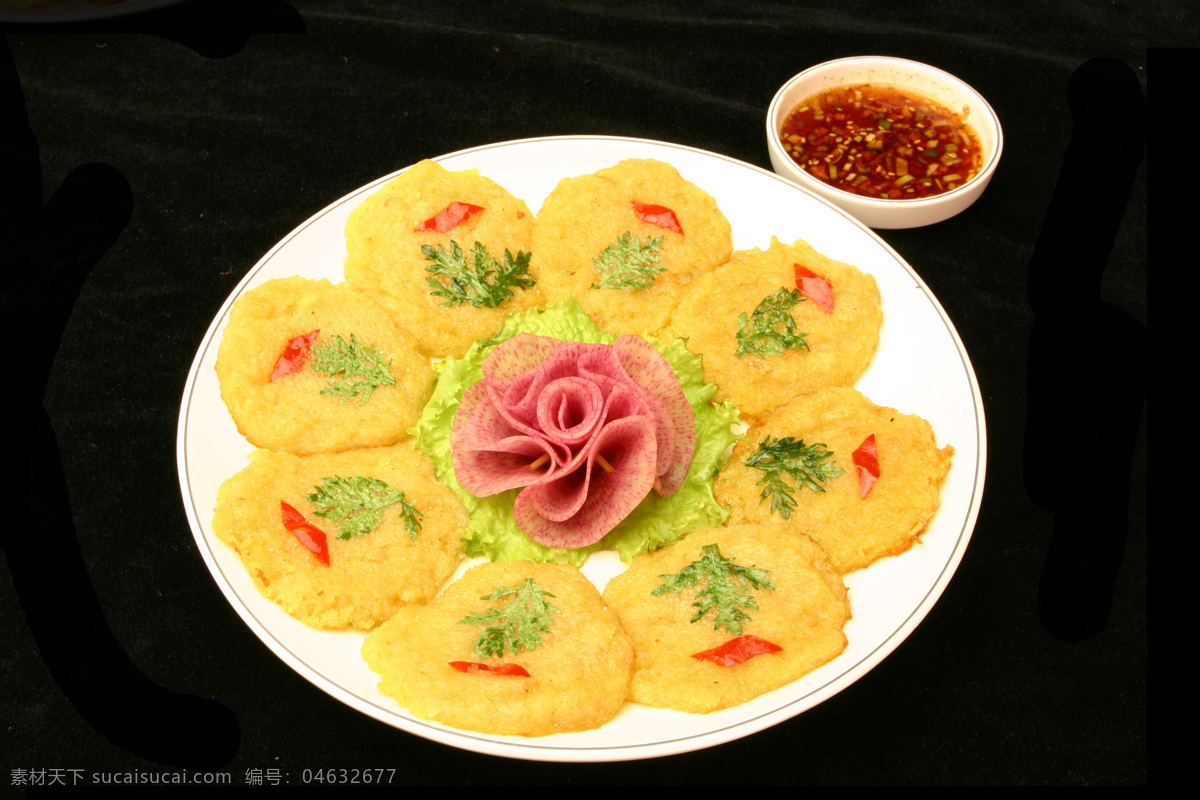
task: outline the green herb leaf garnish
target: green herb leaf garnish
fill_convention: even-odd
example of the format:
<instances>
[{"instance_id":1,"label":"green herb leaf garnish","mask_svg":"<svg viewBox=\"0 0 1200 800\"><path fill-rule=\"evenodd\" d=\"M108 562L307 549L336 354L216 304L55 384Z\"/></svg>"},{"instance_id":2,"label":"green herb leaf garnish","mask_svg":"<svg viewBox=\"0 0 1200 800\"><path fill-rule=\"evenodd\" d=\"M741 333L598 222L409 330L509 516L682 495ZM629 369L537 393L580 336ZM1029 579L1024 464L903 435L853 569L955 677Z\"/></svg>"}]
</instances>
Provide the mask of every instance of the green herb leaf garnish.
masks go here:
<instances>
[{"instance_id":1,"label":"green herb leaf garnish","mask_svg":"<svg viewBox=\"0 0 1200 800\"><path fill-rule=\"evenodd\" d=\"M736 356L756 355L760 357L783 354L787 348L808 349L805 332L796 332L796 324L790 313L790 309L806 299L799 289L788 289L782 286L778 291L762 300L749 318L744 312L739 315L736 337L738 344Z\"/></svg>"},{"instance_id":2,"label":"green herb leaf garnish","mask_svg":"<svg viewBox=\"0 0 1200 800\"><path fill-rule=\"evenodd\" d=\"M627 231L592 260L600 277L599 283L592 284L590 288L603 289L646 289L653 283L657 275L667 268L660 266L663 236L650 238L643 244L641 237L634 237Z\"/></svg>"},{"instance_id":3,"label":"green herb leaf garnish","mask_svg":"<svg viewBox=\"0 0 1200 800\"><path fill-rule=\"evenodd\" d=\"M806 446L803 441L788 437L775 440L768 436L759 445L756 451L746 460L745 465L764 471L764 477L756 483L765 487L760 497L760 501L771 498L771 511L787 519L796 504L793 487L785 480L784 475L790 475L795 483L795 488L807 487L818 492L826 491L821 484L844 473L832 460L834 454L821 443Z\"/></svg>"},{"instance_id":4,"label":"green herb leaf garnish","mask_svg":"<svg viewBox=\"0 0 1200 800\"><path fill-rule=\"evenodd\" d=\"M365 535L382 524L384 510L393 505L400 504L399 512L410 539L416 540L421 528L420 518L425 515L407 500L403 491L395 490L379 479L361 476L354 476L348 479L336 476L322 478L324 486L314 487L316 491L305 498L316 507L315 516L330 519L339 525L338 540L344 540Z\"/></svg>"},{"instance_id":5,"label":"green herb leaf garnish","mask_svg":"<svg viewBox=\"0 0 1200 800\"><path fill-rule=\"evenodd\" d=\"M332 377L341 376L338 380L331 380L321 394L339 397L345 402L356 398L360 406L368 401L375 388L384 385L394 385L396 381L390 372L391 359L384 362L383 354L376 348L362 345L352 333L349 342L339 335L332 336L329 343L314 344L311 349L312 358L310 364L312 369Z\"/></svg>"},{"instance_id":6,"label":"green herb leaf garnish","mask_svg":"<svg viewBox=\"0 0 1200 800\"><path fill-rule=\"evenodd\" d=\"M693 562L678 573L657 576L665 582L653 590L651 595L660 596L697 586L702 579L707 578L705 588L698 592L693 606L699 609L689 622L694 623L715 609L714 631L724 628L732 635L741 635L743 623L751 618L741 609L758 610L758 605L748 590L772 590L776 587L768 579L769 571L753 567L742 567L721 555L717 543L702 547L701 558Z\"/></svg>"},{"instance_id":7,"label":"green herb leaf garnish","mask_svg":"<svg viewBox=\"0 0 1200 800\"><path fill-rule=\"evenodd\" d=\"M507 649L515 654L523 650L532 650L542 644L542 634L549 632L552 622L551 614L562 614L546 600L555 596L537 587L532 579L527 578L517 587L496 587L490 594L480 597L484 600L502 600L508 597L514 597L507 604L481 612L473 613L461 620L459 624L482 625L487 626L472 643L472 649L480 658L502 657Z\"/></svg>"},{"instance_id":8,"label":"green herb leaf garnish","mask_svg":"<svg viewBox=\"0 0 1200 800\"><path fill-rule=\"evenodd\" d=\"M527 274L531 256L529 252L519 251L515 259L509 250L505 249L503 266L490 255L482 242L475 241L470 264L457 242L451 240L449 254L443 246L422 245L421 250L431 265L424 268L433 275L426 278L432 296L446 298L441 306L452 307L469 302L475 307L494 308L514 295L513 288L527 289L535 285L535 280Z\"/></svg>"}]
</instances>

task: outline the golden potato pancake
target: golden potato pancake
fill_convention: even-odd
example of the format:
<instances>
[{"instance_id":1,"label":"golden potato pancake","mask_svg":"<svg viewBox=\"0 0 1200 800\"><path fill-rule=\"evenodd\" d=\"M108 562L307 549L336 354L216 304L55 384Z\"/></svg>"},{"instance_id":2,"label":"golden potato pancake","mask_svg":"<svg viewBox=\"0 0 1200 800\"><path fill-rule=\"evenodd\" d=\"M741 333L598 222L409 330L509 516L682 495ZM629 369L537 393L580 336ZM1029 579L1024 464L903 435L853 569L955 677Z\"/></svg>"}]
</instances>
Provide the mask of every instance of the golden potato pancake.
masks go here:
<instances>
[{"instance_id":1,"label":"golden potato pancake","mask_svg":"<svg viewBox=\"0 0 1200 800\"><path fill-rule=\"evenodd\" d=\"M385 309L368 296L331 282L294 277L271 280L243 294L234 304L218 352L216 370L223 399L240 432L256 447L306 454L391 445L400 441L418 418L433 388L434 373L428 359L415 351L410 334L399 328ZM337 373L319 371L321 353L349 353L351 348L363 358L345 358L350 370ZM354 388L365 376L349 374L365 364L375 373L360 392ZM301 343L310 334L313 341ZM292 354L291 370L286 364Z\"/></svg>"},{"instance_id":2,"label":"golden potato pancake","mask_svg":"<svg viewBox=\"0 0 1200 800\"><path fill-rule=\"evenodd\" d=\"M535 224L532 269L547 299L553 302L573 296L597 326L613 334L657 334L667 320L667 314L694 278L727 261L732 250L731 227L711 195L681 177L673 166L649 159L630 159L591 174L563 179L543 203ZM642 256L654 262L637 273L626 273L623 266L610 270L595 263L612 245L631 253L643 251L660 238L659 250ZM631 288L609 288L634 284ZM625 246L618 241L627 236Z\"/></svg>"},{"instance_id":3,"label":"golden potato pancake","mask_svg":"<svg viewBox=\"0 0 1200 800\"><path fill-rule=\"evenodd\" d=\"M382 677L378 688L416 716L456 728L501 735L538 736L596 728L613 718L626 700L634 657L632 644L592 583L572 566L511 562L478 564L424 607L406 607L366 638L362 651L367 664ZM502 656L483 657L471 647L478 637L499 622L472 624L463 619L506 607L516 595L492 599L498 588L520 588L528 578L536 590L550 593L544 598L558 613L546 613L549 623L539 645L515 653L506 648ZM503 674L518 669L528 675Z\"/></svg>"},{"instance_id":4,"label":"golden potato pancake","mask_svg":"<svg viewBox=\"0 0 1200 800\"><path fill-rule=\"evenodd\" d=\"M777 522L796 532L808 534L824 547L839 574L865 567L877 559L906 551L915 543L940 504L940 487L951 466L953 447L938 447L930 424L919 417L876 405L854 389L838 388L796 398L751 427L713 483L717 501L732 508L730 523ZM791 489L795 504L785 519L779 510L772 510L774 496L763 498L768 471L746 464L768 439L775 443L788 438L833 455L822 464L836 466L842 473L825 481L815 481L824 491L817 491L807 486L796 488L795 476L776 470L771 472ZM854 454L870 436L874 436L879 476L863 498Z\"/></svg>"},{"instance_id":5,"label":"golden potato pancake","mask_svg":"<svg viewBox=\"0 0 1200 800\"><path fill-rule=\"evenodd\" d=\"M419 349L429 357L461 356L473 342L494 336L509 312L541 305L544 300L538 288L513 284L510 298L497 291L492 299L499 305L475 305L482 295L466 289L465 301L449 306L451 298L437 294L428 281L432 277L444 288L454 285L450 277L426 271L433 264L422 247L451 254L457 246L469 271L475 268L474 252L478 243L496 263L486 280L489 285L498 284L495 273L504 267L506 249L514 260L531 250L534 216L524 202L475 170L452 172L427 159L405 171L362 202L349 216L346 228L347 253L344 264L345 278L354 286L376 291L400 323L416 337ZM478 210L460 210L464 205Z\"/></svg>"},{"instance_id":6,"label":"golden potato pancake","mask_svg":"<svg viewBox=\"0 0 1200 800\"><path fill-rule=\"evenodd\" d=\"M603 596L632 638L637 652L630 699L641 704L700 714L739 705L796 680L841 653L847 642L842 626L851 615L844 586L820 545L773 522L700 530L657 551L638 556L626 571L608 582ZM758 577L774 588L756 588L746 579L733 575L725 578L754 602L739 609L745 617L735 630L716 626L717 608L697 618L699 593L711 589L717 580L704 576L687 588L654 595L674 577L698 561L715 556L733 563L734 567L759 570ZM778 648L729 665L718 663L754 641L749 636Z\"/></svg>"},{"instance_id":7,"label":"golden potato pancake","mask_svg":"<svg viewBox=\"0 0 1200 800\"><path fill-rule=\"evenodd\" d=\"M827 258L801 240L787 246L774 238L768 250L735 251L729 263L697 279L674 309L666 330L667 338L685 338L691 351L703 355L706 378L719 385L716 401L731 400L748 420L757 419L796 396L831 386L852 386L866 369L876 352L882 320L881 297L874 278L853 266ZM804 334L805 346L783 346L777 354L758 354L766 348L747 338L738 341L740 316L746 314L743 326L747 333L760 332L754 315L767 298L781 291L797 292L796 264L829 281L832 292L832 313L806 295L785 311L794 322L794 334ZM773 326L775 332L786 333L784 325ZM738 355L739 348L751 351Z\"/></svg>"},{"instance_id":8,"label":"golden potato pancake","mask_svg":"<svg viewBox=\"0 0 1200 800\"><path fill-rule=\"evenodd\" d=\"M250 453L250 465L229 479L219 488L213 524L214 533L236 550L260 593L292 616L314 627L372 629L407 604L422 603L433 596L462 560L461 535L470 519L460 500L436 478L431 460L406 443L391 447L304 456L261 450ZM284 524L281 503L287 503L325 536L327 563ZM368 492L366 502L325 504L334 491L328 486L335 477L351 485L349 489ZM327 507L341 510L325 518L316 513ZM403 493L403 502L395 502L395 492ZM383 488L358 478L383 482Z\"/></svg>"}]
</instances>

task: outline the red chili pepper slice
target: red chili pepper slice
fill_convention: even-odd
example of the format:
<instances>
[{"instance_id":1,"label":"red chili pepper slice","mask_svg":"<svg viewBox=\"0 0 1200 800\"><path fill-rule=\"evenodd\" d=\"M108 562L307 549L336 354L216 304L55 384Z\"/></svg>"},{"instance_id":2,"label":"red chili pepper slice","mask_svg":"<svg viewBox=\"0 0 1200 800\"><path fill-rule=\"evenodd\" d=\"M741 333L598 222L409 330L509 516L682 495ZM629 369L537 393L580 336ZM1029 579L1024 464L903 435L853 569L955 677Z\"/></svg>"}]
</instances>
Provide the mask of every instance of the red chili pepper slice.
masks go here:
<instances>
[{"instance_id":1,"label":"red chili pepper slice","mask_svg":"<svg viewBox=\"0 0 1200 800\"><path fill-rule=\"evenodd\" d=\"M319 334L319 330L314 330L308 333L298 336L290 340L277 362L269 379L273 381L296 372L300 370L308 360L310 353L310 346Z\"/></svg>"},{"instance_id":2,"label":"red chili pepper slice","mask_svg":"<svg viewBox=\"0 0 1200 800\"><path fill-rule=\"evenodd\" d=\"M723 667L735 666L759 655L782 651L782 647L766 640L752 635L743 635L734 638L715 648L691 655L697 659L706 660Z\"/></svg>"},{"instance_id":3,"label":"red chili pepper slice","mask_svg":"<svg viewBox=\"0 0 1200 800\"><path fill-rule=\"evenodd\" d=\"M818 275L797 262L794 266L794 274L796 287L807 297L829 314L834 312L834 297L831 283L825 278Z\"/></svg>"},{"instance_id":4,"label":"red chili pepper slice","mask_svg":"<svg viewBox=\"0 0 1200 800\"><path fill-rule=\"evenodd\" d=\"M504 663L493 666L476 662L454 661L448 664L459 672L478 674L490 674L500 676L523 677L531 677L529 672L518 664Z\"/></svg>"},{"instance_id":5,"label":"red chili pepper slice","mask_svg":"<svg viewBox=\"0 0 1200 800\"><path fill-rule=\"evenodd\" d=\"M873 485L880 475L875 434L871 434L864 441L858 449L854 451L852 458L858 472L860 493L861 498L865 498Z\"/></svg>"},{"instance_id":6,"label":"red chili pepper slice","mask_svg":"<svg viewBox=\"0 0 1200 800\"><path fill-rule=\"evenodd\" d=\"M285 527L327 567L330 562L326 534L311 524L293 507L285 502L281 501L282 520Z\"/></svg>"},{"instance_id":7,"label":"red chili pepper slice","mask_svg":"<svg viewBox=\"0 0 1200 800\"><path fill-rule=\"evenodd\" d=\"M673 210L661 205L642 203L634 199L631 204L640 220L683 235L683 230Z\"/></svg>"},{"instance_id":8,"label":"red chili pepper slice","mask_svg":"<svg viewBox=\"0 0 1200 800\"><path fill-rule=\"evenodd\" d=\"M439 232L447 232L483 210L481 206L456 201L451 203L432 217L415 227L415 231L424 231L435 230Z\"/></svg>"}]
</instances>

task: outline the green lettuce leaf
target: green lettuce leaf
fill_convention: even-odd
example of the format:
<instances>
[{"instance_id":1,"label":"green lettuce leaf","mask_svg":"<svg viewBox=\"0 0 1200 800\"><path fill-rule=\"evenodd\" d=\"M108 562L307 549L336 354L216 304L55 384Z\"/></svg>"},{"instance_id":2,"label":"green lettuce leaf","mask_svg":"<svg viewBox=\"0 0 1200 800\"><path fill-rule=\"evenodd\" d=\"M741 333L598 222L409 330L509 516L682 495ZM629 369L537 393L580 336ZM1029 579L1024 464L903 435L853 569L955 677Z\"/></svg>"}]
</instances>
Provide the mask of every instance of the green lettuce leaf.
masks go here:
<instances>
[{"instance_id":1,"label":"green lettuce leaf","mask_svg":"<svg viewBox=\"0 0 1200 800\"><path fill-rule=\"evenodd\" d=\"M719 526L728 518L730 511L716 502L712 492L712 480L740 434L733 431L739 422L737 409L731 403L715 404L709 402L718 387L704 382L701 357L691 353L680 339L665 345L649 338L675 371L684 393L695 412L696 448L687 478L679 491L667 499L652 491L612 532L588 547L572 550L548 548L530 540L518 527L511 513L518 489L488 497L476 497L463 489L455 477L450 452L450 429L463 391L482 378L481 365L489 350L521 332L579 342L611 344L617 337L598 330L573 299L539 309L511 314L498 334L491 339L475 343L461 359L448 358L435 365L439 375L436 388L416 426L409 431L416 439L416 446L435 462L437 474L464 502L472 518L464 540L468 556L484 556L493 561L531 561L582 564L593 551L615 550L626 563L639 553L656 549L697 529Z\"/></svg>"}]
</instances>

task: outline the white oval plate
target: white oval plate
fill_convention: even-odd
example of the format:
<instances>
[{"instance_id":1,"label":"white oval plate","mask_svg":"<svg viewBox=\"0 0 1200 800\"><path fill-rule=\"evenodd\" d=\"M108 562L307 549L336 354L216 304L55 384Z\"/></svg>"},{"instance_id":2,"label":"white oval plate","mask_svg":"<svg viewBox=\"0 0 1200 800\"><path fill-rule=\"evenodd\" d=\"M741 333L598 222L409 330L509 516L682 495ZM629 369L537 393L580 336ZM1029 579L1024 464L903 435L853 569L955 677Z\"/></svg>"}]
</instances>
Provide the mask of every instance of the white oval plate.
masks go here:
<instances>
[{"instance_id":1,"label":"white oval plate","mask_svg":"<svg viewBox=\"0 0 1200 800\"><path fill-rule=\"evenodd\" d=\"M591 136L532 139L487 145L436 158L447 170L477 169L537 209L560 179L593 172L627 158L652 158L671 163L686 178L712 194L732 224L735 249L767 248L773 235L786 243L802 238L829 257L853 264L876 277L883 297L884 322L877 356L856 387L875 402L929 419L941 444L953 444L957 453L942 492L942 507L916 547L846 577L853 617L845 628L849 646L838 658L792 684L737 707L701 716L628 704L616 718L597 730L535 738L491 736L452 729L416 718L377 691L377 677L359 656L363 633L320 632L294 620L258 593L234 551L217 539L210 526L219 485L246 465L252 447L239 435L221 399L215 372L216 351L233 302L247 290L269 279L294 275L342 281L345 221L353 208L397 173L382 177L333 203L299 226L261 259L233 291L210 326L197 353L185 387L178 428L177 456L183 499L197 545L218 585L242 619L274 653L317 687L368 716L423 737L471 751L530 760L586 762L638 759L698 750L749 735L801 713L849 686L881 661L913 631L943 592L965 551L979 511L985 474L986 438L982 401L973 368L950 319L916 272L873 232L826 202L765 170L716 154L672 144L624 138ZM584 568L600 587L620 564L598 553Z\"/></svg>"}]
</instances>

